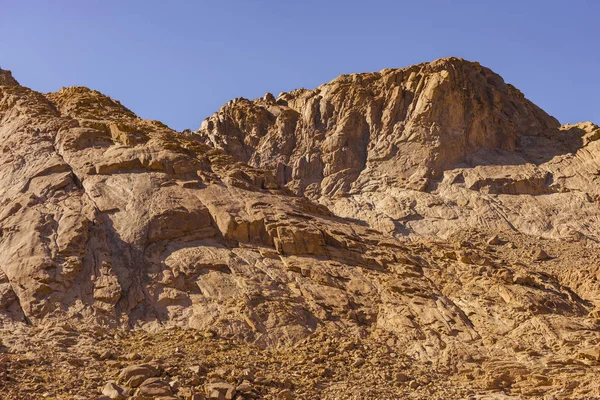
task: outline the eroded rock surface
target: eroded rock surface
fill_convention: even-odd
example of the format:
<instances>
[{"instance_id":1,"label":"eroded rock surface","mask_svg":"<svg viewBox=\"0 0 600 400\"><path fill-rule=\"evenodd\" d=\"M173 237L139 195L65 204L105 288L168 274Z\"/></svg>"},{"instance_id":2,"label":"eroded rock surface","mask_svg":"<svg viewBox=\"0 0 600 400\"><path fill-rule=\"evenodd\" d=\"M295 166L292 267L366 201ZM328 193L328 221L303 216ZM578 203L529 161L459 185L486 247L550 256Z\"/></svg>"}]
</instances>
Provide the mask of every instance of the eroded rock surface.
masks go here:
<instances>
[{"instance_id":1,"label":"eroded rock surface","mask_svg":"<svg viewBox=\"0 0 600 400\"><path fill-rule=\"evenodd\" d=\"M28 361L27 353L49 354L48 363L70 363L73 371L85 365L103 372L81 387L81 396L193 398L274 398L396 398L412 393L417 398L496 394L534 397L550 393L560 398L600 395L595 379L600 359L599 211L597 178L600 170L600 128L592 123L562 126L489 69L465 60L450 58L402 69L343 76L314 90L300 90L254 100L236 99L204 121L198 132L177 133L158 121L142 120L115 100L82 86L44 95L19 85L8 71L0 71L0 320L1 324L0 381L14 398L44 394L45 388L24 382L19 368L32 376L46 373L46 365ZM226 368L254 368L253 376L237 371L225 376L192 363L203 354L200 336L219 354L228 354L227 342L246 365L225 357ZM286 374L286 380L272 377L281 362L305 366L305 375ZM137 353L114 360L113 347L136 349ZM63 386L49 394L71 398L77 390ZM133 340L147 334L147 348ZM364 386L386 381L378 390ZM171 327L179 334L162 336ZM439 385L443 375L451 386Z\"/></svg>"},{"instance_id":2,"label":"eroded rock surface","mask_svg":"<svg viewBox=\"0 0 600 400\"><path fill-rule=\"evenodd\" d=\"M589 225L589 218L598 219L597 184L600 127L590 123L564 126L526 99L523 94L492 71L478 64L455 58L447 58L402 69L387 69L380 72L342 76L313 90L299 90L254 100L236 99L205 120L197 133L208 143L254 166L272 170L279 184L328 207L338 216L364 221L374 228L395 235L411 235L442 237L470 228L496 230L515 229L522 233L557 239L579 234L594 240L600 239L599 224ZM543 217L530 215L528 209L537 209Z\"/></svg>"}]
</instances>

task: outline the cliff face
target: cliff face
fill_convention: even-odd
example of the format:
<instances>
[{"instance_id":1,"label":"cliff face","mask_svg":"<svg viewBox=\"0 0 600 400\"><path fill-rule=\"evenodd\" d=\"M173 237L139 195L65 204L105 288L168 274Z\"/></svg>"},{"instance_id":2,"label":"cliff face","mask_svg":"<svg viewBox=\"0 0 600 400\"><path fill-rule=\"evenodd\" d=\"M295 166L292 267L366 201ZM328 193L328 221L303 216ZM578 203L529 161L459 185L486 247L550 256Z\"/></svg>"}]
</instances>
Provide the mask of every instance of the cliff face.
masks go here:
<instances>
[{"instance_id":1,"label":"cliff face","mask_svg":"<svg viewBox=\"0 0 600 400\"><path fill-rule=\"evenodd\" d=\"M582 221L598 217L596 204L581 193L597 198L594 181L599 168L596 147L599 128L591 123L563 127L495 73L479 64L455 58L450 58L397 70L386 70L376 73L342 76L314 90L300 90L255 100L236 99L204 121L197 133L207 143L251 165L273 171L279 184L329 207L336 215L363 220L373 227L395 235L411 234L444 237L464 229L485 227L492 230L515 229L524 233L557 239L578 234L600 240L600 231ZM521 208L543 208L552 221L530 218ZM537 197L522 196L513 204L517 194L537 195L557 194Z\"/></svg>"},{"instance_id":2,"label":"cliff face","mask_svg":"<svg viewBox=\"0 0 600 400\"><path fill-rule=\"evenodd\" d=\"M454 374L459 385L475 380L480 387L535 393L537 374L551 376L548 386L572 393L598 393L592 381L598 364L598 242L600 235L597 176L600 170L600 127L590 123L563 127L488 68L453 57L397 70L342 76L314 90L298 90L252 101L235 99L205 121L197 133L177 133L158 121L143 120L116 101L88 88L72 87L44 95L19 85L7 71L0 71L0 318L5 326L45 327L68 321L93 327L158 329L175 325L266 347L286 347L319 332L335 332L340 337L381 339L396 353ZM589 392L565 384L573 372L589 383ZM586 363L573 362L579 353Z\"/></svg>"},{"instance_id":3,"label":"cliff face","mask_svg":"<svg viewBox=\"0 0 600 400\"><path fill-rule=\"evenodd\" d=\"M283 183L289 183L300 195L306 191L313 196L328 196L343 195L362 189L361 180L394 177L397 181L408 180L412 177L428 179L438 177L447 169L454 167L481 148L493 148L508 151L515 151L519 137L539 134L549 129L558 128L559 123L527 100L513 87L504 83L503 78L478 64L450 58L397 70L387 70L377 73L342 76L314 90L300 90L280 94L277 99L269 95L251 102L241 99L229 103L203 123L198 133L208 142L252 165L286 171L280 177Z\"/></svg>"}]
</instances>

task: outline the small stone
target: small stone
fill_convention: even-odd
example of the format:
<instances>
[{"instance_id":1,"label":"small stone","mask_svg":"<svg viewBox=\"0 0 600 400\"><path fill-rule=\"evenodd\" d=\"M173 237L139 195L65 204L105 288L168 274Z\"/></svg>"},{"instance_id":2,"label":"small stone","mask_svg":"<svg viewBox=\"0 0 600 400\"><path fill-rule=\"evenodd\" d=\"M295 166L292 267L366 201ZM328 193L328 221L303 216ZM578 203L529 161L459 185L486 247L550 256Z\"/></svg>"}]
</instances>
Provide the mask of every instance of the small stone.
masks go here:
<instances>
[{"instance_id":1,"label":"small stone","mask_svg":"<svg viewBox=\"0 0 600 400\"><path fill-rule=\"evenodd\" d=\"M168 383L164 382L161 378L149 378L142 383L134 395L137 400L150 400L159 398L162 396L172 396L172 392L171 388Z\"/></svg>"},{"instance_id":2,"label":"small stone","mask_svg":"<svg viewBox=\"0 0 600 400\"><path fill-rule=\"evenodd\" d=\"M443 257L446 259L453 260L457 260L457 255L455 251L446 251L445 253L444 251Z\"/></svg>"},{"instance_id":3,"label":"small stone","mask_svg":"<svg viewBox=\"0 0 600 400\"><path fill-rule=\"evenodd\" d=\"M550 259L550 256L542 249L538 249L534 254L534 260L537 261L544 261Z\"/></svg>"},{"instance_id":4,"label":"small stone","mask_svg":"<svg viewBox=\"0 0 600 400\"><path fill-rule=\"evenodd\" d=\"M122 366L122 363L116 360L108 360L104 363L109 367L113 368L118 368Z\"/></svg>"},{"instance_id":5,"label":"small stone","mask_svg":"<svg viewBox=\"0 0 600 400\"><path fill-rule=\"evenodd\" d=\"M177 391L179 388L181 384L180 382L180 378L178 376L174 376L169 382L170 387L174 390Z\"/></svg>"},{"instance_id":6,"label":"small stone","mask_svg":"<svg viewBox=\"0 0 600 400\"><path fill-rule=\"evenodd\" d=\"M137 353L128 353L128 354L124 356L124 359L128 361L133 361L141 359L141 356Z\"/></svg>"},{"instance_id":7,"label":"small stone","mask_svg":"<svg viewBox=\"0 0 600 400\"><path fill-rule=\"evenodd\" d=\"M577 358L582 359L586 359L594 361L600 361L600 347L595 347L597 348L592 348L580 350L578 353Z\"/></svg>"},{"instance_id":8,"label":"small stone","mask_svg":"<svg viewBox=\"0 0 600 400\"><path fill-rule=\"evenodd\" d=\"M207 384L206 384L204 388L207 399L212 400L233 400L236 390L234 386L226 382L212 382Z\"/></svg>"},{"instance_id":9,"label":"small stone","mask_svg":"<svg viewBox=\"0 0 600 400\"><path fill-rule=\"evenodd\" d=\"M112 359L114 358L114 354L109 350L105 350L98 356L98 360L103 361L107 360Z\"/></svg>"},{"instance_id":10,"label":"small stone","mask_svg":"<svg viewBox=\"0 0 600 400\"><path fill-rule=\"evenodd\" d=\"M272 93L267 93L263 96L263 100L269 103L274 103L277 101Z\"/></svg>"},{"instance_id":11,"label":"small stone","mask_svg":"<svg viewBox=\"0 0 600 400\"><path fill-rule=\"evenodd\" d=\"M85 361L81 359L77 358L72 358L67 361L70 365L78 367L82 367L85 365Z\"/></svg>"},{"instance_id":12,"label":"small stone","mask_svg":"<svg viewBox=\"0 0 600 400\"><path fill-rule=\"evenodd\" d=\"M207 374L207 378L211 380L223 380L228 375L228 371L227 370L223 368L219 368Z\"/></svg>"},{"instance_id":13,"label":"small stone","mask_svg":"<svg viewBox=\"0 0 600 400\"><path fill-rule=\"evenodd\" d=\"M279 400L293 400L294 397L292 393L289 389L285 389L279 392L278 393L276 399Z\"/></svg>"},{"instance_id":14,"label":"small stone","mask_svg":"<svg viewBox=\"0 0 600 400\"><path fill-rule=\"evenodd\" d=\"M462 252L457 252L457 258L459 262L466 264L472 264L473 262L469 254L466 252L460 251Z\"/></svg>"},{"instance_id":15,"label":"small stone","mask_svg":"<svg viewBox=\"0 0 600 400\"><path fill-rule=\"evenodd\" d=\"M189 366L188 369L192 372L196 374L199 374L204 371L204 368L202 366L198 365L192 365L194 366Z\"/></svg>"},{"instance_id":16,"label":"small stone","mask_svg":"<svg viewBox=\"0 0 600 400\"><path fill-rule=\"evenodd\" d=\"M185 400L205 400L205 398L204 394L200 393L196 393L195 389L189 388L182 388L178 390L177 395Z\"/></svg>"},{"instance_id":17,"label":"small stone","mask_svg":"<svg viewBox=\"0 0 600 400\"><path fill-rule=\"evenodd\" d=\"M397 382L406 382L410 379L409 378L405 373L400 372L396 374L396 378L395 376Z\"/></svg>"},{"instance_id":18,"label":"small stone","mask_svg":"<svg viewBox=\"0 0 600 400\"><path fill-rule=\"evenodd\" d=\"M357 368L365 364L365 359L361 358L357 358L351 365L352 367Z\"/></svg>"},{"instance_id":19,"label":"small stone","mask_svg":"<svg viewBox=\"0 0 600 400\"><path fill-rule=\"evenodd\" d=\"M154 377L158 375L158 371L153 367L147 364L143 364L141 365L134 365L127 367L120 372L119 377L119 382L121 382L126 386L134 388L139 386L146 380L150 378Z\"/></svg>"},{"instance_id":20,"label":"small stone","mask_svg":"<svg viewBox=\"0 0 600 400\"><path fill-rule=\"evenodd\" d=\"M419 383L416 381L414 380L409 383L409 387L412 389L417 389L419 387Z\"/></svg>"},{"instance_id":21,"label":"small stone","mask_svg":"<svg viewBox=\"0 0 600 400\"><path fill-rule=\"evenodd\" d=\"M243 380L253 381L254 379L254 373L249 369L244 369L240 371L237 377L238 381L239 380L245 381Z\"/></svg>"},{"instance_id":22,"label":"small stone","mask_svg":"<svg viewBox=\"0 0 600 400\"><path fill-rule=\"evenodd\" d=\"M236 387L236 391L238 392L247 393L251 392L253 388L252 384L248 380L244 380L241 384Z\"/></svg>"},{"instance_id":23,"label":"small stone","mask_svg":"<svg viewBox=\"0 0 600 400\"><path fill-rule=\"evenodd\" d=\"M109 381L103 388L102 390L102 394L107 397L111 399L124 399L125 397L123 388L119 387L116 383L112 382Z\"/></svg>"},{"instance_id":24,"label":"small stone","mask_svg":"<svg viewBox=\"0 0 600 400\"><path fill-rule=\"evenodd\" d=\"M487 242L487 244L496 246L499 245L503 244L503 242L497 235L493 235Z\"/></svg>"},{"instance_id":25,"label":"small stone","mask_svg":"<svg viewBox=\"0 0 600 400\"><path fill-rule=\"evenodd\" d=\"M271 379L268 378L263 376L259 376L255 378L254 382L255 384L264 385L270 385L271 383Z\"/></svg>"}]
</instances>

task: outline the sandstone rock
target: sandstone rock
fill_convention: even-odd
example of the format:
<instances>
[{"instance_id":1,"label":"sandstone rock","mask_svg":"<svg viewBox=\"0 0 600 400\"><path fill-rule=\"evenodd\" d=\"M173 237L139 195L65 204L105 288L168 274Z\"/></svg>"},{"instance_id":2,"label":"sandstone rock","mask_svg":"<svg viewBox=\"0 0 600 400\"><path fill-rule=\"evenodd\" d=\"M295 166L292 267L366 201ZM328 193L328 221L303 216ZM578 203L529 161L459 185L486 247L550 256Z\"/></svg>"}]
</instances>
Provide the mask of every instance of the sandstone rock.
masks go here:
<instances>
[{"instance_id":1,"label":"sandstone rock","mask_svg":"<svg viewBox=\"0 0 600 400\"><path fill-rule=\"evenodd\" d=\"M125 399L124 390L113 382L109 382L103 387L102 392L102 394L107 397L111 399Z\"/></svg>"},{"instance_id":2,"label":"sandstone rock","mask_svg":"<svg viewBox=\"0 0 600 400\"><path fill-rule=\"evenodd\" d=\"M503 244L503 241L496 235L495 235L488 239L487 244L495 246Z\"/></svg>"},{"instance_id":3,"label":"sandstone rock","mask_svg":"<svg viewBox=\"0 0 600 400\"><path fill-rule=\"evenodd\" d=\"M233 400L236 390L235 386L223 381L221 382L214 382L206 384L204 388L207 399L214 400Z\"/></svg>"},{"instance_id":4,"label":"sandstone rock","mask_svg":"<svg viewBox=\"0 0 600 400\"><path fill-rule=\"evenodd\" d=\"M197 132L178 133L157 121L143 120L112 98L79 86L44 95L19 85L7 71L0 71L0 331L8 359L0 372L11 399L48 394L70 398L78 388L74 376L84 365L92 388L100 387L130 362L156 362L165 373L161 381L155 364L130 365L119 373L118 384L138 389L139 396L172 397L176 387L203 387L210 398L252 397L292 387L303 398L401 398L408 386L418 397L463 398L477 388L501 389L512 395L539 397L540 385L552 387L546 391L569 397L600 396L594 347L600 340L597 317L600 269L597 248L600 237L597 176L600 169L600 127L590 123L562 126L489 69L461 59L449 58L402 69L342 76L314 90L298 90L253 100L235 99L205 121ZM300 370L296 376L282 366L291 361ZM205 376L206 370L219 364L227 368ZM205 363L203 358L215 353L223 357ZM129 341L140 330L148 333L141 339ZM238 346L245 350L233 356L227 352ZM46 380L50 366L57 380ZM192 340L176 329L189 329ZM98 393L81 392L90 399Z\"/></svg>"},{"instance_id":5,"label":"sandstone rock","mask_svg":"<svg viewBox=\"0 0 600 400\"><path fill-rule=\"evenodd\" d=\"M289 389L285 389L277 393L277 399L280 400L292 400L295 398Z\"/></svg>"},{"instance_id":6,"label":"sandstone rock","mask_svg":"<svg viewBox=\"0 0 600 400\"><path fill-rule=\"evenodd\" d=\"M462 252L457 252L456 259L461 262L467 264L473 264L472 256L468 252L460 251Z\"/></svg>"},{"instance_id":7,"label":"sandstone rock","mask_svg":"<svg viewBox=\"0 0 600 400\"><path fill-rule=\"evenodd\" d=\"M150 378L156 377L159 374L156 368L150 365L146 364L142 364L140 365L133 365L125 368L120 372L119 377L119 382L123 383L127 387L135 388L141 385L145 381Z\"/></svg>"},{"instance_id":8,"label":"sandstone rock","mask_svg":"<svg viewBox=\"0 0 600 400\"><path fill-rule=\"evenodd\" d=\"M400 372L396 374L395 378L397 382L399 382L403 383L409 381L409 377L405 374L401 372Z\"/></svg>"},{"instance_id":9,"label":"sandstone rock","mask_svg":"<svg viewBox=\"0 0 600 400\"><path fill-rule=\"evenodd\" d=\"M105 350L98 355L98 359L101 361L109 360L110 359L114 358L114 356L113 352L109 350Z\"/></svg>"},{"instance_id":10,"label":"sandstone rock","mask_svg":"<svg viewBox=\"0 0 600 400\"><path fill-rule=\"evenodd\" d=\"M13 77L11 73L11 71L6 70L2 70L0 67L0 86L19 86L19 84Z\"/></svg>"},{"instance_id":11,"label":"sandstone rock","mask_svg":"<svg viewBox=\"0 0 600 400\"><path fill-rule=\"evenodd\" d=\"M356 368L362 366L365 362L366 361L362 358L357 358L352 364L352 366Z\"/></svg>"},{"instance_id":12,"label":"sandstone rock","mask_svg":"<svg viewBox=\"0 0 600 400\"><path fill-rule=\"evenodd\" d=\"M141 358L141 356L137 353L127 353L123 358L124 360L131 361L140 360Z\"/></svg>"},{"instance_id":13,"label":"sandstone rock","mask_svg":"<svg viewBox=\"0 0 600 400\"><path fill-rule=\"evenodd\" d=\"M243 382L236 387L236 392L247 393L251 392L253 388L253 387L250 381L244 380Z\"/></svg>"},{"instance_id":14,"label":"sandstone rock","mask_svg":"<svg viewBox=\"0 0 600 400\"><path fill-rule=\"evenodd\" d=\"M228 374L228 370L224 368L219 368L213 371L212 371L207 374L207 378L213 381L222 381L226 378Z\"/></svg>"},{"instance_id":15,"label":"sandstone rock","mask_svg":"<svg viewBox=\"0 0 600 400\"><path fill-rule=\"evenodd\" d=\"M162 397L169 397L173 395L172 391L168 383L164 382L161 378L150 378L145 380L144 380L136 391L135 394L136 399L143 400L147 400L156 399Z\"/></svg>"},{"instance_id":16,"label":"sandstone rock","mask_svg":"<svg viewBox=\"0 0 600 400\"><path fill-rule=\"evenodd\" d=\"M584 349L579 351L577 357L581 359L586 359L596 361L600 361L600 348L596 347L594 348Z\"/></svg>"},{"instance_id":17,"label":"sandstone rock","mask_svg":"<svg viewBox=\"0 0 600 400\"><path fill-rule=\"evenodd\" d=\"M193 373L196 374L202 374L206 373L206 369L201 365L192 365L187 368Z\"/></svg>"},{"instance_id":18,"label":"sandstone rock","mask_svg":"<svg viewBox=\"0 0 600 400\"><path fill-rule=\"evenodd\" d=\"M546 251L542 249L539 249L534 252L534 260L537 261L544 261L550 259L550 257L546 252Z\"/></svg>"}]
</instances>

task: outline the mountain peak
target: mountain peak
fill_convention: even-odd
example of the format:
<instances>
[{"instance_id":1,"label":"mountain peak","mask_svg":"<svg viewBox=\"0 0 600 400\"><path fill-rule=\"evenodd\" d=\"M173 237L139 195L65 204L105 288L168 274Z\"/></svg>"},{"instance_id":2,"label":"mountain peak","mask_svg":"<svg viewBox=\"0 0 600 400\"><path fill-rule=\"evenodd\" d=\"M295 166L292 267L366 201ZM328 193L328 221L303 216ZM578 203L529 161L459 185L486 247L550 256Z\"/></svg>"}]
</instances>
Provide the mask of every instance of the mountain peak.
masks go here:
<instances>
[{"instance_id":1,"label":"mountain peak","mask_svg":"<svg viewBox=\"0 0 600 400\"><path fill-rule=\"evenodd\" d=\"M0 86L20 86L20 85L17 80L13 77L11 71L7 70L4 70L0 68Z\"/></svg>"},{"instance_id":2,"label":"mountain peak","mask_svg":"<svg viewBox=\"0 0 600 400\"><path fill-rule=\"evenodd\" d=\"M599 398L600 322L600 184L600 127L589 123L562 126L491 70L473 62L451 57L400 69L342 76L313 90L301 89L251 100L235 98L206 120L197 133L177 133L156 121L143 120L112 98L85 87L72 87L44 95L17 84L8 71L2 71L0 90L0 372L3 398L36 398L47 392L58 398L99 398L100 392L144 398L169 395L190 398L197 389L214 398L314 398L460 398L498 393L503 399L554 395L564 398ZM83 365L94 374L92 385L77 384L72 369Z\"/></svg>"},{"instance_id":3,"label":"mountain peak","mask_svg":"<svg viewBox=\"0 0 600 400\"><path fill-rule=\"evenodd\" d=\"M273 169L279 164L290 170L290 184L298 194L307 195L305 189L309 188L315 198L347 193L360 182L383 178L417 179L442 176L443 172L465 161L483 147L514 152L520 137L537 134L560 127L560 123L524 97L520 91L505 82L499 75L477 63L454 57L449 57L400 69L387 69L377 72L342 75L313 90L302 89L280 94L275 105L258 98L253 101L231 102L203 123L198 132L207 142L257 167ZM311 166L307 166L304 161L309 156Z\"/></svg>"},{"instance_id":4,"label":"mountain peak","mask_svg":"<svg viewBox=\"0 0 600 400\"><path fill-rule=\"evenodd\" d=\"M62 88L56 92L46 94L46 96L60 111L63 115L72 116L86 116L91 119L100 117L100 113L107 120L129 119L138 118L133 112L122 105L118 100L114 100L108 96L96 90L91 89L84 86L73 86Z\"/></svg>"}]
</instances>

